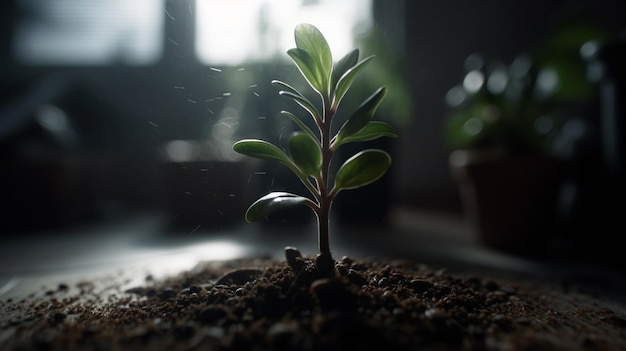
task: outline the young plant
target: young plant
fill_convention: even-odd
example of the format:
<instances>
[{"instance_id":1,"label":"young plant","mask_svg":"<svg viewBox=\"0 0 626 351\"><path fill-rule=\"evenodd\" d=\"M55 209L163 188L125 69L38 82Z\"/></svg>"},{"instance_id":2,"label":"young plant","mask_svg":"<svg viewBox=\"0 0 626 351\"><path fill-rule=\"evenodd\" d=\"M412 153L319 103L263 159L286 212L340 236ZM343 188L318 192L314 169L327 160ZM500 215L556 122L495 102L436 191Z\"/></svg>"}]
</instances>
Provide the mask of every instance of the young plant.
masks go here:
<instances>
[{"instance_id":1,"label":"young plant","mask_svg":"<svg viewBox=\"0 0 626 351\"><path fill-rule=\"evenodd\" d=\"M279 94L292 99L313 119L317 128L317 134L291 112L282 110L281 114L291 119L301 130L291 136L288 143L288 153L266 141L255 139L247 139L236 142L232 147L236 152L256 158L277 161L290 168L311 193L312 198L285 192L272 192L260 198L248 208L245 217L249 223L262 219L278 210L295 205L305 205L311 208L317 217L319 253L316 260L319 269L333 271L334 266L329 243L329 218L332 202L340 191L357 188L370 184L384 175L391 163L391 156L382 150L368 149L359 152L344 162L332 178L330 172L331 161L338 148L345 143L373 140L382 137L397 137L393 128L385 122L371 120L386 93L386 87L380 87L361 103L334 135L332 135L332 123L340 103L357 76L371 60L373 55L359 61L359 49L354 49L334 64L328 42L317 28L309 24L298 24L295 29L296 48L286 51L311 88L321 97L321 112L307 97L285 82L275 80L271 83L280 89Z\"/></svg>"}]
</instances>

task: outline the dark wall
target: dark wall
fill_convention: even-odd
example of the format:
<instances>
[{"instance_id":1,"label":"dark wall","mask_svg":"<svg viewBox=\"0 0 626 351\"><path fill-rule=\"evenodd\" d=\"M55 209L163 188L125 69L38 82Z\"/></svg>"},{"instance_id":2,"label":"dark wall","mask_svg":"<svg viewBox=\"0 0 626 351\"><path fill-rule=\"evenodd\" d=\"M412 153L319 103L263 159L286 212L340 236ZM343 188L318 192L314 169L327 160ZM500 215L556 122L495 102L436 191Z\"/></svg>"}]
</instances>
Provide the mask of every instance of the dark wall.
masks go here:
<instances>
[{"instance_id":1,"label":"dark wall","mask_svg":"<svg viewBox=\"0 0 626 351\"><path fill-rule=\"evenodd\" d=\"M159 190L158 147L168 140L177 139L202 138L216 117L200 102L222 94L227 83L194 58L192 29L194 23L189 8L193 1L167 1L165 50L163 60L149 67L132 67L117 65L108 67L30 67L14 62L11 56L11 29L14 12L13 1L2 2L0 29L0 107L12 104L28 95L44 82L58 79L64 82L48 101L65 106L79 129L84 133L84 148L112 165L109 181L110 197L139 208L158 205L160 198ZM624 3L617 0L571 2L563 0L535 1L439 1L377 0L375 4L378 31L405 55L407 71L415 109L414 117L402 129L396 145L392 191L397 202L412 206L459 211L460 207L456 186L449 175L447 160L449 151L443 141L444 94L461 79L463 61L469 54L477 52L509 62L518 54L537 43L555 26L562 15L579 5L593 5L593 15L602 23L618 26L624 17ZM249 68L260 74L257 83L262 86L277 75L289 75L292 70L277 65ZM277 110L277 106L261 106L265 114Z\"/></svg>"}]
</instances>

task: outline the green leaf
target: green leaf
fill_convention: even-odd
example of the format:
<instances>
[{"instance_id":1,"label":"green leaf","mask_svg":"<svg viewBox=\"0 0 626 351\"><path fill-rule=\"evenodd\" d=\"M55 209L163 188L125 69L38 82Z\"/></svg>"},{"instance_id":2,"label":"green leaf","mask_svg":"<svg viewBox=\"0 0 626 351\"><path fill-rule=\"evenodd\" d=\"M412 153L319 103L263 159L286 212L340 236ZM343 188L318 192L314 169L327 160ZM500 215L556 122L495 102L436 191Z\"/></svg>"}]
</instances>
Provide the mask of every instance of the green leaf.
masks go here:
<instances>
[{"instance_id":1,"label":"green leaf","mask_svg":"<svg viewBox=\"0 0 626 351\"><path fill-rule=\"evenodd\" d=\"M363 69L375 56L369 56L345 72L339 79L335 87L335 94L332 105L336 108L348 90L351 86L357 76Z\"/></svg>"},{"instance_id":2,"label":"green leaf","mask_svg":"<svg viewBox=\"0 0 626 351\"><path fill-rule=\"evenodd\" d=\"M377 180L385 174L391 163L391 156L387 153L381 150L373 149L369 149L358 153L346 161L340 168L337 173L335 181L335 191L358 188L369 184Z\"/></svg>"},{"instance_id":3,"label":"green leaf","mask_svg":"<svg viewBox=\"0 0 626 351\"><path fill-rule=\"evenodd\" d=\"M281 209L305 203L310 201L308 198L285 192L272 192L260 198L249 207L245 215L246 222L254 222L260 220Z\"/></svg>"},{"instance_id":4,"label":"green leaf","mask_svg":"<svg viewBox=\"0 0 626 351\"><path fill-rule=\"evenodd\" d=\"M309 175L317 176L320 172L322 161L322 155L320 147L317 141L309 136L308 134L300 132L295 132L291 138L289 144L289 151L292 159L302 172Z\"/></svg>"},{"instance_id":5,"label":"green leaf","mask_svg":"<svg viewBox=\"0 0 626 351\"><path fill-rule=\"evenodd\" d=\"M293 99L302 107L309 112L312 117L317 120L321 120L319 113L311 101L309 100L302 94L299 91L288 84L278 80L273 80L272 84L280 89L285 89L278 92L281 95L285 95Z\"/></svg>"},{"instance_id":6,"label":"green leaf","mask_svg":"<svg viewBox=\"0 0 626 351\"><path fill-rule=\"evenodd\" d=\"M287 53L292 59L303 76L313 89L323 96L328 96L329 82L328 77L321 67L313 58L310 54L305 51L298 48L287 50Z\"/></svg>"},{"instance_id":7,"label":"green leaf","mask_svg":"<svg viewBox=\"0 0 626 351\"><path fill-rule=\"evenodd\" d=\"M359 56L359 49L354 49L347 54L343 57L337 62L335 64L333 68L332 76L331 81L331 87L336 87L337 83L342 76L352 67L357 64Z\"/></svg>"},{"instance_id":8,"label":"green leaf","mask_svg":"<svg viewBox=\"0 0 626 351\"><path fill-rule=\"evenodd\" d=\"M261 159L277 161L283 164L292 170L305 186L313 193L316 192L311 182L307 177L293 161L282 150L270 143L262 140L254 139L245 139L235 143L233 146L234 151L249 156Z\"/></svg>"},{"instance_id":9,"label":"green leaf","mask_svg":"<svg viewBox=\"0 0 626 351\"><path fill-rule=\"evenodd\" d=\"M295 166L289 157L280 149L274 145L266 141L255 139L245 139L237 142L233 145L233 150L241 154L261 159L277 161L286 165L291 168L294 168Z\"/></svg>"},{"instance_id":10,"label":"green leaf","mask_svg":"<svg viewBox=\"0 0 626 351\"><path fill-rule=\"evenodd\" d=\"M367 125L360 130L354 134L343 139L342 138L341 144L356 142L368 141L376 139L382 137L389 137L396 138L397 135L393 128L388 124L384 122L378 121L370 121ZM330 148L336 149L340 144L334 142Z\"/></svg>"},{"instance_id":11,"label":"green leaf","mask_svg":"<svg viewBox=\"0 0 626 351\"><path fill-rule=\"evenodd\" d=\"M303 96L295 94L291 92L285 91L280 91L279 94L287 96L291 98L302 107L317 121L321 121L321 118L317 110L311 102Z\"/></svg>"},{"instance_id":12,"label":"green leaf","mask_svg":"<svg viewBox=\"0 0 626 351\"><path fill-rule=\"evenodd\" d=\"M386 87L382 87L378 89L369 97L363 102L340 129L335 138L335 142L338 144L342 144L344 139L358 132L368 124L372 118L378 106L381 102L386 94Z\"/></svg>"},{"instance_id":13,"label":"green leaf","mask_svg":"<svg viewBox=\"0 0 626 351\"><path fill-rule=\"evenodd\" d=\"M316 55L316 60L323 64L323 67L328 71L330 71L332 64L332 56L331 51L325 38L321 32L313 25L306 23L297 24L294 31L296 47L300 49Z\"/></svg>"},{"instance_id":14,"label":"green leaf","mask_svg":"<svg viewBox=\"0 0 626 351\"><path fill-rule=\"evenodd\" d=\"M325 98L330 100L330 81L333 64L331 51L326 40L320 31L313 25L304 23L297 25L294 32L296 45L296 48L288 50L287 53L293 60L300 71L312 88Z\"/></svg>"},{"instance_id":15,"label":"green leaf","mask_svg":"<svg viewBox=\"0 0 626 351\"><path fill-rule=\"evenodd\" d=\"M304 97L304 95L302 94L296 89L290 85L286 83L279 80L272 80L271 84L280 89L285 90L300 96Z\"/></svg>"},{"instance_id":16,"label":"green leaf","mask_svg":"<svg viewBox=\"0 0 626 351\"><path fill-rule=\"evenodd\" d=\"M329 82L333 64L332 54L329 46L324 36L315 26L305 23L297 25L294 32L295 37L296 47L309 53L325 75L326 82Z\"/></svg>"},{"instance_id":17,"label":"green leaf","mask_svg":"<svg viewBox=\"0 0 626 351\"><path fill-rule=\"evenodd\" d=\"M281 111L280 113L288 117L293 121L299 126L301 130L308 134L310 137L317 140L317 135L305 124L296 116L295 115L288 111Z\"/></svg>"}]
</instances>

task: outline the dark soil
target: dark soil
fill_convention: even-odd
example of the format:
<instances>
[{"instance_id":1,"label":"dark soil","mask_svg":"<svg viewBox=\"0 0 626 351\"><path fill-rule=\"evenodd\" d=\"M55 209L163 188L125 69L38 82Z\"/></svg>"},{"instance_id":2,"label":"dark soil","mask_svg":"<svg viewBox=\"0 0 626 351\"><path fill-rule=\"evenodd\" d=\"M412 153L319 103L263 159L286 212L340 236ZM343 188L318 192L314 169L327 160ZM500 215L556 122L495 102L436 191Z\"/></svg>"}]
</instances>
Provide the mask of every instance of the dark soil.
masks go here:
<instances>
[{"instance_id":1,"label":"dark soil","mask_svg":"<svg viewBox=\"0 0 626 351\"><path fill-rule=\"evenodd\" d=\"M316 271L313 259L300 257L296 251L287 251L288 262L270 259L252 259L202 263L190 271L159 281L146 277L145 284L103 296L90 294L91 281L75 287L62 284L38 298L0 302L1 319L0 350L378 350L626 350L626 318L622 312L600 303L592 296L571 291L563 284L534 283L515 279L504 280L477 274L457 273L409 262L357 260L344 258L336 262L337 278L324 278Z\"/></svg>"}]
</instances>

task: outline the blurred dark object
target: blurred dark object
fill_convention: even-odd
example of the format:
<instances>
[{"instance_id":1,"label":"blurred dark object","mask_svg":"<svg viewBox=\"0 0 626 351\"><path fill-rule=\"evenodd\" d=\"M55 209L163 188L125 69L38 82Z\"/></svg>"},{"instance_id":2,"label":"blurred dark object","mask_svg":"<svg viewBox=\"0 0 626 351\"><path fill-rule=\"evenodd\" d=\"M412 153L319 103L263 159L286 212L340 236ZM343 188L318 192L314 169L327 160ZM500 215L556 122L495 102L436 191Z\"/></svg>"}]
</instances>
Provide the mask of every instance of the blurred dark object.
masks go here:
<instances>
[{"instance_id":1,"label":"blurred dark object","mask_svg":"<svg viewBox=\"0 0 626 351\"><path fill-rule=\"evenodd\" d=\"M6 163L7 168L3 170L0 179L2 186L0 205L2 228L2 232L13 232L50 230L66 228L98 219L100 207L107 187L107 166L105 162L79 154L65 154L59 153L18 159Z\"/></svg>"},{"instance_id":2,"label":"blurred dark object","mask_svg":"<svg viewBox=\"0 0 626 351\"><path fill-rule=\"evenodd\" d=\"M166 157L163 163L163 184L168 221L171 230L187 232L208 229L214 229L221 226L237 224L243 221L249 198L246 190L247 180L250 175L249 169L244 162L235 160L219 160L210 156L212 148L209 142L181 140L167 142L165 147Z\"/></svg>"},{"instance_id":3,"label":"blurred dark object","mask_svg":"<svg viewBox=\"0 0 626 351\"><path fill-rule=\"evenodd\" d=\"M576 244L582 254L592 260L619 265L626 269L626 261L623 256L621 240L626 228L623 216L623 203L626 198L625 184L626 122L626 32L621 37L613 41L606 42L592 41L588 42L581 47L581 54L587 63L587 73L590 80L597 83L599 91L600 113L597 121L598 153L595 162L586 167L596 166L599 171L591 186L586 189L586 195L591 201L581 204L582 209L572 215L571 228L584 228L589 231L576 235L579 240ZM594 223L590 229L588 222Z\"/></svg>"},{"instance_id":4,"label":"blurred dark object","mask_svg":"<svg viewBox=\"0 0 626 351\"><path fill-rule=\"evenodd\" d=\"M484 244L509 252L531 256L542 256L549 248L554 229L554 205L557 180L557 163L550 158L528 156L512 157L497 151L492 152L468 150L456 150L450 156L450 165L453 176L458 181L465 211L473 230Z\"/></svg>"},{"instance_id":5,"label":"blurred dark object","mask_svg":"<svg viewBox=\"0 0 626 351\"><path fill-rule=\"evenodd\" d=\"M0 137L2 168L0 175L0 220L2 232L13 232L57 229L67 227L92 220L98 217L99 209L102 204L107 185L107 165L104 159L84 150L82 136L74 127L72 118L60 103L71 87L70 81L61 76L53 75L15 92L8 94L9 98L2 102L0 112Z\"/></svg>"},{"instance_id":6,"label":"blurred dark object","mask_svg":"<svg viewBox=\"0 0 626 351\"><path fill-rule=\"evenodd\" d=\"M588 73L589 79L598 84L600 89L602 138L603 158L606 169L611 182L616 188L618 195L623 195L623 185L619 180L623 180L625 175L626 147L626 99L626 32L619 41L603 44L596 42L588 42L581 49L581 53L588 63Z\"/></svg>"}]
</instances>

